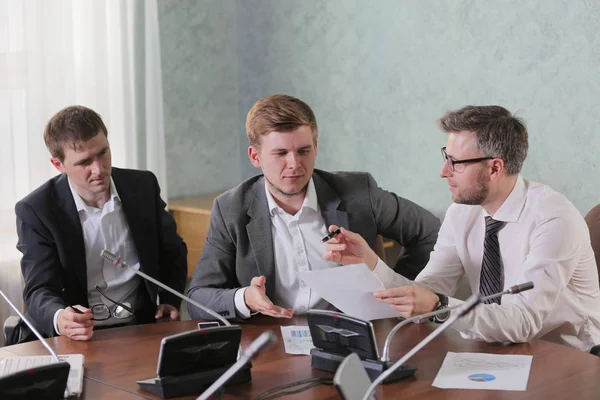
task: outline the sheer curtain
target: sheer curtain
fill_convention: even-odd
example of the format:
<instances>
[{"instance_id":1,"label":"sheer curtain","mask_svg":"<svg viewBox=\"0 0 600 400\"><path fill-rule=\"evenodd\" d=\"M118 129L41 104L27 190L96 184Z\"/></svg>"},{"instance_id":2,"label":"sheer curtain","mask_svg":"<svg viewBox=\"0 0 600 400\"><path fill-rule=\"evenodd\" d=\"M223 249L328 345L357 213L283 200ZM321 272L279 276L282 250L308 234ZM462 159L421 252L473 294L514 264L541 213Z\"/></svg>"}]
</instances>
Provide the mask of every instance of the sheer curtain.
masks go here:
<instances>
[{"instance_id":1,"label":"sheer curtain","mask_svg":"<svg viewBox=\"0 0 600 400\"><path fill-rule=\"evenodd\" d=\"M114 166L152 170L156 174L162 189L162 198L166 199L166 175L160 51L156 0L0 0L0 142L0 188L0 285L16 302L21 300L20 270L18 262L20 254L16 249L16 236L14 204L46 180L58 173L49 162L49 155L43 142L43 129L46 122L59 109L72 104L82 104L99 112L108 128ZM0 303L0 324L6 317L8 308Z\"/></svg>"}]
</instances>

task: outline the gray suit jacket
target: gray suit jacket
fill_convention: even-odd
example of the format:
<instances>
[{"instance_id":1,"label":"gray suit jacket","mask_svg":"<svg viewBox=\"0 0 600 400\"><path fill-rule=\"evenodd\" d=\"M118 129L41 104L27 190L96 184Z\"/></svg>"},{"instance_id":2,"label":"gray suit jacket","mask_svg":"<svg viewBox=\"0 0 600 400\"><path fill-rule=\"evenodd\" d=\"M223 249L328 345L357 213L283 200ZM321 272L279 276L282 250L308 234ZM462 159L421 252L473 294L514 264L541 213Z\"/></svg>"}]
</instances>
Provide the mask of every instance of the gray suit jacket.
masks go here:
<instances>
[{"instance_id":1,"label":"gray suit jacket","mask_svg":"<svg viewBox=\"0 0 600 400\"><path fill-rule=\"evenodd\" d=\"M227 318L236 318L234 295L238 288L249 286L253 277L264 275L266 279L266 293L271 299L274 293L275 267L271 221L265 190L263 175L249 179L218 197L214 202L208 234L201 257L197 264L188 292L190 297ZM437 238L440 221L428 211L412 202L379 188L370 174L357 172L327 172L315 169L313 178L321 212L327 226L334 224L359 233L373 249L378 234L395 240L406 248L406 252L397 271L408 277L415 277L426 264ZM209 315L193 306L187 306L192 319L213 319Z\"/></svg>"}]
</instances>

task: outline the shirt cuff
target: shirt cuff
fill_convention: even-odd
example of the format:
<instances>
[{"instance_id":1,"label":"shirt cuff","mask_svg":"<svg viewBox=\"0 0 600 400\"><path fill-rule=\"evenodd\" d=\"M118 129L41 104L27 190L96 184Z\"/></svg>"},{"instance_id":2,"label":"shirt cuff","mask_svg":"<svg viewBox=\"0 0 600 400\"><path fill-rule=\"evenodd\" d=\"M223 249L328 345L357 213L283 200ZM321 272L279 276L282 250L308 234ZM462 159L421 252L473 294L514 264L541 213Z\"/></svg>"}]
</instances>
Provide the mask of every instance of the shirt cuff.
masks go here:
<instances>
[{"instance_id":1,"label":"shirt cuff","mask_svg":"<svg viewBox=\"0 0 600 400\"><path fill-rule=\"evenodd\" d=\"M473 317L475 313L475 310L472 311L458 319L453 325L453 329L459 331L464 339L474 339L474 337L469 335L466 331L472 327L474 323ZM449 308L451 308L463 305L465 301L450 297L447 299L449 300L448 304ZM459 309L455 309L450 312L455 314Z\"/></svg>"},{"instance_id":2,"label":"shirt cuff","mask_svg":"<svg viewBox=\"0 0 600 400\"><path fill-rule=\"evenodd\" d=\"M388 265L379 258L376 265L372 272L380 281L386 289L398 286L394 284L397 273L391 269Z\"/></svg>"},{"instance_id":3,"label":"shirt cuff","mask_svg":"<svg viewBox=\"0 0 600 400\"><path fill-rule=\"evenodd\" d=\"M61 334L59 331L57 321L58 323L58 317L59 313L63 311L65 309L60 309L56 311L53 318L53 324L56 334L60 336Z\"/></svg>"},{"instance_id":4,"label":"shirt cuff","mask_svg":"<svg viewBox=\"0 0 600 400\"><path fill-rule=\"evenodd\" d=\"M239 289L235 292L234 299L235 306L236 312L240 318L246 319L250 318L251 314L250 310L247 306L244 299L244 295L247 287Z\"/></svg>"}]
</instances>

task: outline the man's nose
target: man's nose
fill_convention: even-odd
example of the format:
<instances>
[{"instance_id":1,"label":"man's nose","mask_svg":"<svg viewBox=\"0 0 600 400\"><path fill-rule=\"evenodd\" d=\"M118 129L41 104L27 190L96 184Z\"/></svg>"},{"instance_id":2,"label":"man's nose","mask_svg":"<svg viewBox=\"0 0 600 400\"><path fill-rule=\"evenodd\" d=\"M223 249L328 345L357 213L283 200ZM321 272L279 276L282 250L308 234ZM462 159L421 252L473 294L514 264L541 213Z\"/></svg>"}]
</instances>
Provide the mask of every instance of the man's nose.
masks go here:
<instances>
[{"instance_id":1,"label":"man's nose","mask_svg":"<svg viewBox=\"0 0 600 400\"><path fill-rule=\"evenodd\" d=\"M452 172L449 166L449 162L447 161L445 161L442 166L440 173L440 177L443 178L451 177L452 176Z\"/></svg>"},{"instance_id":2,"label":"man's nose","mask_svg":"<svg viewBox=\"0 0 600 400\"><path fill-rule=\"evenodd\" d=\"M290 152L288 155L287 160L287 164L288 168L295 168L298 164L298 155L294 153Z\"/></svg>"},{"instance_id":3,"label":"man's nose","mask_svg":"<svg viewBox=\"0 0 600 400\"><path fill-rule=\"evenodd\" d=\"M100 175L102 170L102 167L99 161L98 160L94 160L91 166L91 168L92 174L96 175Z\"/></svg>"}]
</instances>

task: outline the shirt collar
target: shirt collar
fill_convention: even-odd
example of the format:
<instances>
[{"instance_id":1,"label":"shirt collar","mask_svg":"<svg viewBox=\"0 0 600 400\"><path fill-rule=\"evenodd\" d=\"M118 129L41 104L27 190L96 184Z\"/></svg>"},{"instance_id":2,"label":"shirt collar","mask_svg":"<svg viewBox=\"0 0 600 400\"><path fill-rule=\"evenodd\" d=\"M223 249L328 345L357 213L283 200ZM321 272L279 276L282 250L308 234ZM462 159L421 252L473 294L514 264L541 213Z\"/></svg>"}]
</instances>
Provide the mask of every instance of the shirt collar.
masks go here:
<instances>
[{"instance_id":1,"label":"shirt collar","mask_svg":"<svg viewBox=\"0 0 600 400\"><path fill-rule=\"evenodd\" d=\"M509 195L492 218L495 220L507 222L517 222L524 207L527 193L527 188L524 180L519 174L518 176L515 185ZM484 209L483 213L487 216L488 214Z\"/></svg>"},{"instance_id":2,"label":"shirt collar","mask_svg":"<svg viewBox=\"0 0 600 400\"><path fill-rule=\"evenodd\" d=\"M78 212L82 211L89 212L96 208L87 205L73 187L67 175L68 184ZM112 177L111 175L110 182L110 196L109 201L113 200L116 202L120 202L121 200L117 191Z\"/></svg>"},{"instance_id":3,"label":"shirt collar","mask_svg":"<svg viewBox=\"0 0 600 400\"><path fill-rule=\"evenodd\" d=\"M306 207L318 213L318 199L312 176L307 186L306 194L302 205L301 210ZM265 189L269 210L271 216L275 215L274 214L275 210L280 209L270 192L268 188L268 183L265 178Z\"/></svg>"}]
</instances>

